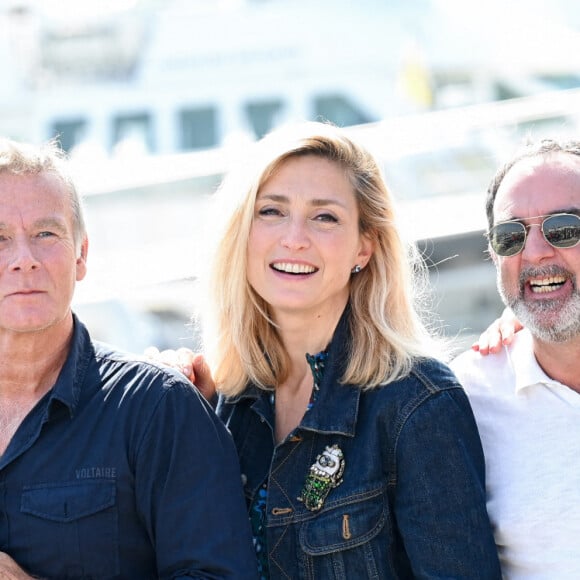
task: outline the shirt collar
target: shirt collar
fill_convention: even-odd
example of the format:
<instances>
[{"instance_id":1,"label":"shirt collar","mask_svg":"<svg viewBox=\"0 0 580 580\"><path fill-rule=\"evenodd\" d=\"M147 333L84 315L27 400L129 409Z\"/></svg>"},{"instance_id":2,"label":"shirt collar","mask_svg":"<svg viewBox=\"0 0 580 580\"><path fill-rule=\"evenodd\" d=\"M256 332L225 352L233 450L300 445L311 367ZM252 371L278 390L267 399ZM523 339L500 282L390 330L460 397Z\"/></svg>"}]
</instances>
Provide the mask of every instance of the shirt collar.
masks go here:
<instances>
[{"instance_id":1,"label":"shirt collar","mask_svg":"<svg viewBox=\"0 0 580 580\"><path fill-rule=\"evenodd\" d=\"M535 357L533 347L533 339L528 329L523 329L515 335L512 345L507 352L513 368L515 376L515 389L516 393L535 385L542 384L549 386L561 385L561 383L550 378L543 370L538 363Z\"/></svg>"},{"instance_id":2,"label":"shirt collar","mask_svg":"<svg viewBox=\"0 0 580 580\"><path fill-rule=\"evenodd\" d=\"M67 407L71 417L73 416L80 398L81 388L90 359L92 350L90 338L86 328L73 313L73 335L70 343L69 352L66 360L54 386L49 395L49 408L52 408L54 402L58 401Z\"/></svg>"}]
</instances>

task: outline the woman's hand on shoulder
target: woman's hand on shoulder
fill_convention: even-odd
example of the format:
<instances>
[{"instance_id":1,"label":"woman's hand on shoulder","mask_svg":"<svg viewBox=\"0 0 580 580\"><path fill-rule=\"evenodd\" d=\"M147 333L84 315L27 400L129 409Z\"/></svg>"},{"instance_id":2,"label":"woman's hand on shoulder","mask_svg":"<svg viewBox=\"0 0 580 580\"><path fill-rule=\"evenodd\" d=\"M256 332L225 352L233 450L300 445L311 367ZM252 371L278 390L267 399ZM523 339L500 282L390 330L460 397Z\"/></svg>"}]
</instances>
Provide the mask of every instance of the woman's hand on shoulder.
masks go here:
<instances>
[{"instance_id":1,"label":"woman's hand on shoulder","mask_svg":"<svg viewBox=\"0 0 580 580\"><path fill-rule=\"evenodd\" d=\"M148 347L145 351L145 356L154 361L176 369L188 378L198 389L208 401L212 399L216 392L216 387L209 367L203 355L195 352L187 348L181 348L176 350L170 349L160 351L155 347Z\"/></svg>"},{"instance_id":2,"label":"woman's hand on shoulder","mask_svg":"<svg viewBox=\"0 0 580 580\"><path fill-rule=\"evenodd\" d=\"M485 356L499 352L503 346L509 345L513 340L515 333L519 332L523 327L510 308L505 308L500 317L491 323L481 334L478 340L470 347L475 351Z\"/></svg>"}]
</instances>

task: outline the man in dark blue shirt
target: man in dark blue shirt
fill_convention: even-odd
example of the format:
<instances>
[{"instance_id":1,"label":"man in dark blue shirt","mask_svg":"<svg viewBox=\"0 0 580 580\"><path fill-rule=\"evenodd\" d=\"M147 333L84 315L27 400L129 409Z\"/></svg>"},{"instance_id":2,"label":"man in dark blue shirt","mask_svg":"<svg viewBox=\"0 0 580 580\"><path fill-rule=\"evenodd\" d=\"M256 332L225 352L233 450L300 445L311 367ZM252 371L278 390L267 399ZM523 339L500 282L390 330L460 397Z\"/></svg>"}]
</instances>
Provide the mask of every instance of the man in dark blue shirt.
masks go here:
<instances>
[{"instance_id":1,"label":"man in dark blue shirt","mask_svg":"<svg viewBox=\"0 0 580 580\"><path fill-rule=\"evenodd\" d=\"M236 454L229 434L197 391L177 373L92 342L85 327L70 311L75 284L85 276L88 244L79 200L57 147L34 148L8 141L1 141L0 154L0 578L86 578L99 579L256 578L256 569Z\"/></svg>"}]
</instances>

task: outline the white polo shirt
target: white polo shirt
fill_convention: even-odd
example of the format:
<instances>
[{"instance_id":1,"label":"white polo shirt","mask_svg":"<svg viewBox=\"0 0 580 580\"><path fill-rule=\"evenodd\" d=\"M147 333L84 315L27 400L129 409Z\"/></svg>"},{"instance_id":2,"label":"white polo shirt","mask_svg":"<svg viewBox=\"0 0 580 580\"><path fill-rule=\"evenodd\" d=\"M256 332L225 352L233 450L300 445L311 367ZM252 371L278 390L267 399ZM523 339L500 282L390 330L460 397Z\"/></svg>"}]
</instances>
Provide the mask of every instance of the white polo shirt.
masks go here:
<instances>
[{"instance_id":1,"label":"white polo shirt","mask_svg":"<svg viewBox=\"0 0 580 580\"><path fill-rule=\"evenodd\" d=\"M486 459L487 503L505 579L580 580L580 395L558 382L550 379L541 369L532 353L531 335L525 330L517 334L514 343L499 354L485 357L471 351L463 353L450 364L469 395L480 433Z\"/></svg>"}]
</instances>

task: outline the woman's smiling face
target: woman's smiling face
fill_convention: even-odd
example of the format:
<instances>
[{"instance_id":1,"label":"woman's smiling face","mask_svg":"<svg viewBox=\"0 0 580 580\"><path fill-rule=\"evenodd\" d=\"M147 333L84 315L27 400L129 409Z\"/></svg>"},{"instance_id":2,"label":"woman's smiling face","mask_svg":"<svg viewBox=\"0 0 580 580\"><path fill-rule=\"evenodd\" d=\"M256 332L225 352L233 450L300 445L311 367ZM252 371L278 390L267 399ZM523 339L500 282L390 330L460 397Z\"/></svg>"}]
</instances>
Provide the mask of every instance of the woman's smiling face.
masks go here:
<instances>
[{"instance_id":1,"label":"woman's smiling face","mask_svg":"<svg viewBox=\"0 0 580 580\"><path fill-rule=\"evenodd\" d=\"M248 244L248 280L253 289L270 305L273 316L283 312L309 312L316 315L325 312L342 312L348 299L351 270L356 264L364 268L372 253L372 243L359 232L359 213L354 191L345 170L338 163L313 155L289 157L263 185L258 192Z\"/></svg>"}]
</instances>

